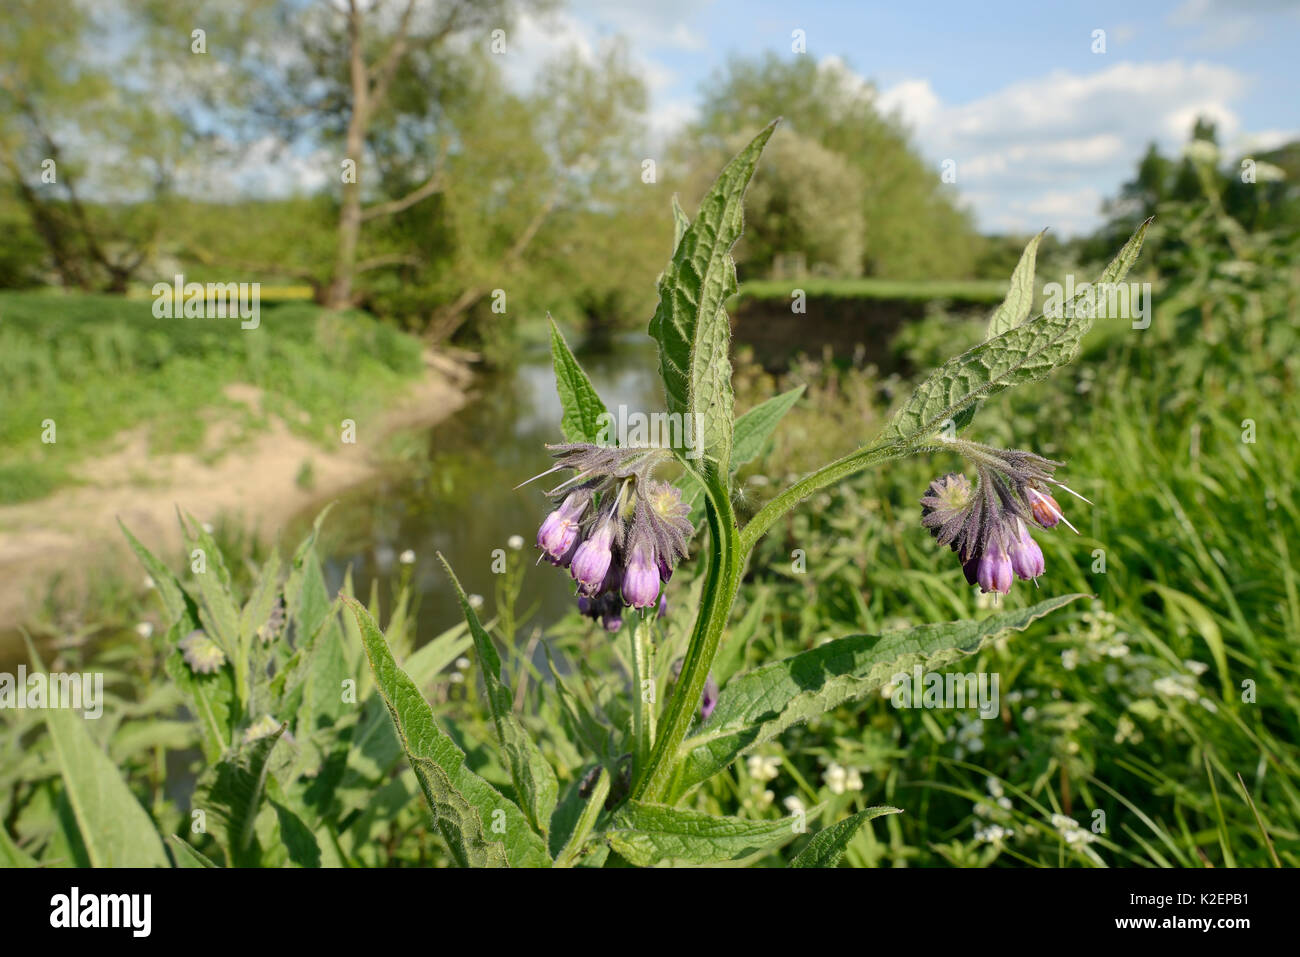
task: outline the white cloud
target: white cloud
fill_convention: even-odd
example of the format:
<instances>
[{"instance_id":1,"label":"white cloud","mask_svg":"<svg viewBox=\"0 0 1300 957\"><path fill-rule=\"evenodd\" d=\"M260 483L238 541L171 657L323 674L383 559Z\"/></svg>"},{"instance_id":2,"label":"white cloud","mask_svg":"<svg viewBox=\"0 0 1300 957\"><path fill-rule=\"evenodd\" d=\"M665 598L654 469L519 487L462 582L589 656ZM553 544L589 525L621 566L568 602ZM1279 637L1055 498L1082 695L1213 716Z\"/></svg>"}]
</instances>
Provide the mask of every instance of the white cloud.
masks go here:
<instances>
[{"instance_id":1,"label":"white cloud","mask_svg":"<svg viewBox=\"0 0 1300 957\"><path fill-rule=\"evenodd\" d=\"M909 79L881 92L878 102L886 111L895 111L912 130L918 145L931 161L956 160L958 186L969 201L982 227L1026 232L1048 226L1066 234L1092 229L1098 222L1100 201L1131 175L1137 160L1153 138L1167 151L1177 152L1198 115L1213 118L1226 143L1240 136L1240 123L1232 104L1246 93L1249 81L1240 73L1224 66L1175 60L1157 63L1119 63L1089 75L1060 71L1012 84L967 103L945 103L926 79Z\"/></svg>"}]
</instances>

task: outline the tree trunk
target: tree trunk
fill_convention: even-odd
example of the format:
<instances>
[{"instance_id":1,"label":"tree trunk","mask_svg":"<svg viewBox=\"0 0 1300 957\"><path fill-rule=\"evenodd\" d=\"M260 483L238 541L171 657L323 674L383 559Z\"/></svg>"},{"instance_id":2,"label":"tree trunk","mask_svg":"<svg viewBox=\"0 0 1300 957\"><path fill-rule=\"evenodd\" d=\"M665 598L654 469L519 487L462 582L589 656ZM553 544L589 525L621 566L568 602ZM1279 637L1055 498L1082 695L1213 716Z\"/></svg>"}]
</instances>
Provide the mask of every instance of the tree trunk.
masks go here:
<instances>
[{"instance_id":1,"label":"tree trunk","mask_svg":"<svg viewBox=\"0 0 1300 957\"><path fill-rule=\"evenodd\" d=\"M361 200L361 178L366 129L368 124L370 83L363 55L361 33L361 16L354 1L350 4L348 26L350 53L350 79L352 91L352 108L346 136L346 158L353 162L351 182L344 180L338 232L336 259L333 278L326 304L331 308L342 309L352 305L352 288L362 219Z\"/></svg>"}]
</instances>

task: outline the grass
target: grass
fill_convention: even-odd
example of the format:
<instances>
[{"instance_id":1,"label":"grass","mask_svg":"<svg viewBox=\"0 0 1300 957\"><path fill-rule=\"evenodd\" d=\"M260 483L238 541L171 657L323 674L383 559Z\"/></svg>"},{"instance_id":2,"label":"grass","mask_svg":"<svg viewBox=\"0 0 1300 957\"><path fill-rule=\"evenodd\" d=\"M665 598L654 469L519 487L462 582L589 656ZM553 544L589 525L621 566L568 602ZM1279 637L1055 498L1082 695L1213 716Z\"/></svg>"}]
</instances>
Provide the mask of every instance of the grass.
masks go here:
<instances>
[{"instance_id":1,"label":"grass","mask_svg":"<svg viewBox=\"0 0 1300 957\"><path fill-rule=\"evenodd\" d=\"M923 301L945 300L960 303L996 305L1006 294L1007 282L1000 280L928 281L905 281L871 278L841 279L806 278L795 280L756 280L744 282L738 294L740 298L788 301L793 288L802 289L811 298Z\"/></svg>"},{"instance_id":2,"label":"grass","mask_svg":"<svg viewBox=\"0 0 1300 957\"><path fill-rule=\"evenodd\" d=\"M1097 504L1060 499L1082 534L1040 533L1048 571L1038 588L1022 582L1002 602L1014 606L1068 591L1096 596L956 668L1001 675L1002 716L982 723L959 711L896 711L885 700L856 705L789 733L769 753L784 758L776 779L760 781L740 766L702 798L706 806L764 816L783 812L782 799L830 803L836 819L859 807L890 802L910 811L856 841L849 858L856 864L958 864L1264 866L1300 864L1300 647L1300 585L1295 568L1300 512L1290 488L1300 472L1297 330L1286 318L1285 294L1269 309L1164 309L1145 332L1098 325L1078 362L1045 381L994 400L976 418L970 437L1067 461L1060 477ZM827 637L978 614L987 603L968 588L954 559L919 529L917 501L930 478L963 467L957 458L941 455L903 462L817 497L761 544L736 612L745 666L813 646ZM873 432L886 410L862 399L882 386L862 372L805 367L774 383L751 371L739 380L757 396L807 380L810 398L785 423L766 462L751 467L746 511L813 462L846 451ZM826 784L831 763L861 771L863 790L834 794ZM952 320L935 319L910 339L952 339ZM805 549L807 574L793 573L789 556ZM1008 828L1015 836L992 841L989 825Z\"/></svg>"},{"instance_id":3,"label":"grass","mask_svg":"<svg viewBox=\"0 0 1300 957\"><path fill-rule=\"evenodd\" d=\"M324 445L337 437L340 407L357 419L407 387L421 372L420 343L360 312L332 313L305 302L263 308L260 329L242 330L235 319L158 319L153 316L150 302L105 296L0 292L0 430L0 504L39 498L71 480L78 462L111 448L113 438L136 427L144 427L151 451L221 451L207 448L209 424L221 419L230 442L266 426L265 414L279 415L296 431ZM232 383L246 383L263 391L263 415L222 392ZM42 442L48 420L53 422L55 443Z\"/></svg>"}]
</instances>

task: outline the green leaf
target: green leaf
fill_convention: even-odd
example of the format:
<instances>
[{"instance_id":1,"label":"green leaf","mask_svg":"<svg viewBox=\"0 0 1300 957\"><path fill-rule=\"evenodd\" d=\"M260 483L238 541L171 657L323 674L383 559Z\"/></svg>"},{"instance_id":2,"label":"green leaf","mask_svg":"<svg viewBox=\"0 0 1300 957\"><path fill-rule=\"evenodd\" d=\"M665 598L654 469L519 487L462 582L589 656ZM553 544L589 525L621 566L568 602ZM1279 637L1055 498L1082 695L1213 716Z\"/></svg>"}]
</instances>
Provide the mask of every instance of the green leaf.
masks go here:
<instances>
[{"instance_id":1,"label":"green leaf","mask_svg":"<svg viewBox=\"0 0 1300 957\"><path fill-rule=\"evenodd\" d=\"M1079 310L1092 293L1085 290L1059 311L1060 315L1042 315L1009 329L945 363L920 385L883 431L882 441L906 444L931 441L947 420L964 421L959 417L969 406L1011 387L1042 378L1076 356L1082 337L1092 325L1092 310ZM1137 258L1150 220L1142 224L1093 286L1121 280Z\"/></svg>"},{"instance_id":2,"label":"green leaf","mask_svg":"<svg viewBox=\"0 0 1300 957\"><path fill-rule=\"evenodd\" d=\"M193 574L201 601L200 620L209 637L216 642L232 663L239 660L239 629L240 611L232 596L231 579L220 550L214 539L190 515L182 523L190 553L196 547L202 550L204 558L203 572Z\"/></svg>"},{"instance_id":3,"label":"green leaf","mask_svg":"<svg viewBox=\"0 0 1300 957\"><path fill-rule=\"evenodd\" d=\"M1024 322L1030 314L1034 297L1034 282L1037 249L1047 230L1043 230L1029 241L1013 272L1008 292L1004 300L991 315L985 339L991 339Z\"/></svg>"},{"instance_id":4,"label":"green leaf","mask_svg":"<svg viewBox=\"0 0 1300 957\"><path fill-rule=\"evenodd\" d=\"M169 840L176 852L177 866L181 868L219 868L216 863L193 847L178 835L170 835Z\"/></svg>"},{"instance_id":5,"label":"green leaf","mask_svg":"<svg viewBox=\"0 0 1300 957\"><path fill-rule=\"evenodd\" d=\"M602 416L608 416L606 407L552 319L551 324L551 348L556 384L563 411L561 429L567 441L595 443L602 432Z\"/></svg>"},{"instance_id":6,"label":"green leaf","mask_svg":"<svg viewBox=\"0 0 1300 957\"><path fill-rule=\"evenodd\" d=\"M465 765L465 753L438 727L431 709L412 680L398 667L385 640L371 616L359 602L346 596L342 597L356 617L369 663L378 689L388 709L402 747L417 776L437 826L455 859L463 866L550 866L545 842L531 828L523 811ZM484 832L485 824L493 828L490 839Z\"/></svg>"},{"instance_id":7,"label":"green leaf","mask_svg":"<svg viewBox=\"0 0 1300 957\"><path fill-rule=\"evenodd\" d=\"M680 245L682 238L690 225L689 218L680 205L677 194L673 194L671 204L674 222L674 233L673 248L674 254Z\"/></svg>"},{"instance_id":8,"label":"green leaf","mask_svg":"<svg viewBox=\"0 0 1300 957\"><path fill-rule=\"evenodd\" d=\"M660 300L648 332L659 343L660 365L670 413L695 414L705 451L717 460L720 473L728 474L733 428L733 397L729 354L730 326L723 305L737 290L735 267L730 252L743 230L743 196L764 146L775 129L775 120L727 165L701 203L695 221L686 227L659 284ZM674 215L679 229L684 221Z\"/></svg>"},{"instance_id":9,"label":"green leaf","mask_svg":"<svg viewBox=\"0 0 1300 957\"><path fill-rule=\"evenodd\" d=\"M189 698L200 730L200 739L205 759L210 763L217 761L230 745L233 729L232 708L235 698L234 681L230 663L225 664L213 674L199 674L192 671L176 644L197 625L186 617L172 626L167 637L171 650L164 662L164 670Z\"/></svg>"},{"instance_id":10,"label":"green leaf","mask_svg":"<svg viewBox=\"0 0 1300 957\"><path fill-rule=\"evenodd\" d=\"M150 576L159 592L165 608L171 620L169 624L178 620L189 612L193 620L197 623L197 611L192 601L184 591L176 577L168 568L137 540L119 519L118 523L131 548Z\"/></svg>"},{"instance_id":11,"label":"green leaf","mask_svg":"<svg viewBox=\"0 0 1300 957\"><path fill-rule=\"evenodd\" d=\"M582 857L588 841L597 819L602 811L610 790L610 776L604 768L598 766L595 772L596 778L588 784L586 797L584 802L581 788L576 788L573 796L575 800L581 802L580 809L571 831L563 847L556 856L556 866L565 867L575 865Z\"/></svg>"},{"instance_id":12,"label":"green leaf","mask_svg":"<svg viewBox=\"0 0 1300 957\"><path fill-rule=\"evenodd\" d=\"M7 869L28 868L34 868L40 866L36 859L18 847L9 835L4 826L0 824L0 867Z\"/></svg>"},{"instance_id":13,"label":"green leaf","mask_svg":"<svg viewBox=\"0 0 1300 957\"><path fill-rule=\"evenodd\" d=\"M689 809L629 802L615 813L611 826L604 834L613 850L636 866L675 866L741 864L775 851L796 836L793 819L789 818L752 821L731 817L720 817Z\"/></svg>"},{"instance_id":14,"label":"green leaf","mask_svg":"<svg viewBox=\"0 0 1300 957\"><path fill-rule=\"evenodd\" d=\"M54 753L64 784L65 794L74 816L90 865L96 867L167 867L169 863L160 837L150 817L132 792L115 764L90 736L84 715L69 708L44 708L45 721ZM35 672L44 672L44 667L29 639L28 647Z\"/></svg>"},{"instance_id":15,"label":"green leaf","mask_svg":"<svg viewBox=\"0 0 1300 957\"><path fill-rule=\"evenodd\" d=\"M789 391L771 398L751 409L737 419L735 425L731 468L733 473L741 466L757 457L781 420L803 393L806 387L801 385Z\"/></svg>"},{"instance_id":16,"label":"green leaf","mask_svg":"<svg viewBox=\"0 0 1300 957\"><path fill-rule=\"evenodd\" d=\"M968 620L924 625L883 636L855 635L831 641L812 650L744 673L728 682L709 721L681 746L684 763L677 788L680 794L730 765L736 758L796 724L812 719L835 707L878 690L896 674L922 662L935 671L979 649L1002 634L1027 627L1031 622L1085 595L1073 594L1049 599L1026 608L1001 612L979 621Z\"/></svg>"},{"instance_id":17,"label":"green leaf","mask_svg":"<svg viewBox=\"0 0 1300 957\"><path fill-rule=\"evenodd\" d=\"M255 826L267 788L271 754L287 726L282 723L275 731L229 753L215 766L205 771L198 784L192 806L206 812L210 829L227 853L227 863L233 867L255 867L261 864L261 849L256 839Z\"/></svg>"},{"instance_id":18,"label":"green leaf","mask_svg":"<svg viewBox=\"0 0 1300 957\"><path fill-rule=\"evenodd\" d=\"M491 638L481 624L450 564L439 552L438 557L452 582L475 644L483 672L487 694L500 744L505 755L516 792L535 831L545 838L558 797L558 785L556 776L536 745L513 712L513 695L501 675L501 662Z\"/></svg>"},{"instance_id":19,"label":"green leaf","mask_svg":"<svg viewBox=\"0 0 1300 957\"><path fill-rule=\"evenodd\" d=\"M878 806L869 808L821 830L789 865L793 868L833 868L838 865L848 845L863 824L877 817L889 814L901 813L901 809L887 806Z\"/></svg>"}]
</instances>

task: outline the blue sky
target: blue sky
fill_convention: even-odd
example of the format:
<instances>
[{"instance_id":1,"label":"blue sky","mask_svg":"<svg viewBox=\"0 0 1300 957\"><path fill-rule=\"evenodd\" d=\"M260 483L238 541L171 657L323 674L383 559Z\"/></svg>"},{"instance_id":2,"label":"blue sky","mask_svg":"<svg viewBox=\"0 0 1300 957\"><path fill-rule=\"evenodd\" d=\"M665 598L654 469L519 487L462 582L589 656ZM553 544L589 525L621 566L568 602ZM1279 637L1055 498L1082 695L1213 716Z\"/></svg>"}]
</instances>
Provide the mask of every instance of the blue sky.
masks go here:
<instances>
[{"instance_id":1,"label":"blue sky","mask_svg":"<svg viewBox=\"0 0 1300 957\"><path fill-rule=\"evenodd\" d=\"M883 109L897 112L913 131L914 141L937 170L944 159L956 160L958 192L984 230L1024 232L1047 226L1066 236L1089 230L1099 222L1099 203L1128 178L1150 139L1177 152L1196 114L1208 114L1218 122L1223 145L1233 157L1300 137L1300 2L1269 0L1171 0L1167 2L955 2L887 3L667 0L641 5L605 0L577 0L551 17L521 22L512 39L514 68L522 78L540 60L570 47L591 52L605 36L624 34L651 91L653 128L660 141L692 116L702 84L733 55L756 56L769 49L791 57L791 31L804 30L808 55L854 84L870 83ZM1105 30L1105 53L1092 52L1094 30Z\"/></svg>"}]
</instances>

